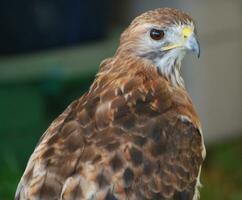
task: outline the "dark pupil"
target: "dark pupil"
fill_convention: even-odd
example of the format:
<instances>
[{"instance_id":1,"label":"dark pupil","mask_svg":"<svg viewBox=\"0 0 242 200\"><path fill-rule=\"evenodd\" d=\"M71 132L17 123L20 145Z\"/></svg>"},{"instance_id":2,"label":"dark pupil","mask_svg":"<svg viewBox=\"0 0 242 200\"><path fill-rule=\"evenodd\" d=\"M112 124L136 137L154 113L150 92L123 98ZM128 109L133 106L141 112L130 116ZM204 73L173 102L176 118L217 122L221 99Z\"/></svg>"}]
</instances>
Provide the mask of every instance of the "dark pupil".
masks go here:
<instances>
[{"instance_id":1,"label":"dark pupil","mask_svg":"<svg viewBox=\"0 0 242 200\"><path fill-rule=\"evenodd\" d=\"M164 36L164 31L155 29L152 29L150 33L151 38L155 40L159 40L163 38Z\"/></svg>"}]
</instances>

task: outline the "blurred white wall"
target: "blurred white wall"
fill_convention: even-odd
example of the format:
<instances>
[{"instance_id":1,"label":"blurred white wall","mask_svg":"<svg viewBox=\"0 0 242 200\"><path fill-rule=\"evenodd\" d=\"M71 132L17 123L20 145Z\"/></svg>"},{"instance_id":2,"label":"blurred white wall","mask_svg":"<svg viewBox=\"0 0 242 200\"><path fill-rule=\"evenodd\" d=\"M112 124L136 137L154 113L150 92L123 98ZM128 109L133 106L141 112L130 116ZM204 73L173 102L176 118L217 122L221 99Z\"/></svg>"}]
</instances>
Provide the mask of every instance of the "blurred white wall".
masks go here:
<instances>
[{"instance_id":1,"label":"blurred white wall","mask_svg":"<svg viewBox=\"0 0 242 200\"><path fill-rule=\"evenodd\" d=\"M185 82L193 100L203 124L203 130L206 142L209 143L237 136L238 134L242 134L242 1L240 0L187 0L152 0L146 1L132 0L129 7L130 9L126 20L130 20L144 11L155 8L162 7L173 7L180 8L190 13L197 23L202 50L201 58L199 60L191 56L187 56L183 65L183 70Z\"/></svg>"}]
</instances>

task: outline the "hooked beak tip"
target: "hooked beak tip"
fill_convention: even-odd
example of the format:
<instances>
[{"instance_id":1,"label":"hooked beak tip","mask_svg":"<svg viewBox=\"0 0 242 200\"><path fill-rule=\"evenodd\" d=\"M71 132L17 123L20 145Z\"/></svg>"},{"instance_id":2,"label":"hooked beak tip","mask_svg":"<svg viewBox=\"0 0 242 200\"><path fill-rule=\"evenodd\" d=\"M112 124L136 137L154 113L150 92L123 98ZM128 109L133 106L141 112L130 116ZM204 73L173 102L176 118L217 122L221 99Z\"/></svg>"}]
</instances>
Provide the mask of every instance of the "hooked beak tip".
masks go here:
<instances>
[{"instance_id":1,"label":"hooked beak tip","mask_svg":"<svg viewBox=\"0 0 242 200\"><path fill-rule=\"evenodd\" d=\"M190 36L186 43L186 48L190 51L196 54L199 59L200 57L200 45L198 40L196 36L194 34Z\"/></svg>"},{"instance_id":2,"label":"hooked beak tip","mask_svg":"<svg viewBox=\"0 0 242 200\"><path fill-rule=\"evenodd\" d=\"M198 56L196 57L200 58L200 46L197 47L199 48L196 48L192 49L192 53L193 52Z\"/></svg>"},{"instance_id":3,"label":"hooked beak tip","mask_svg":"<svg viewBox=\"0 0 242 200\"><path fill-rule=\"evenodd\" d=\"M194 53L196 53L197 57L200 58L201 50L200 49L200 45L197 39L195 46L193 50Z\"/></svg>"}]
</instances>

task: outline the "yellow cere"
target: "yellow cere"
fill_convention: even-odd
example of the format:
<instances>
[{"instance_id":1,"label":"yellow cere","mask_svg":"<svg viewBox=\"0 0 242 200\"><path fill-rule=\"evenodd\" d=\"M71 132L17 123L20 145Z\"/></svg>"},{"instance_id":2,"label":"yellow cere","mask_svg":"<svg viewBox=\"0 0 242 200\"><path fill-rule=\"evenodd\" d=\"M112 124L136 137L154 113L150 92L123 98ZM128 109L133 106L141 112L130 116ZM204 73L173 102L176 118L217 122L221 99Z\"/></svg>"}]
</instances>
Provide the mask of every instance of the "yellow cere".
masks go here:
<instances>
[{"instance_id":1,"label":"yellow cere","mask_svg":"<svg viewBox=\"0 0 242 200\"><path fill-rule=\"evenodd\" d=\"M193 30L191 28L187 27L183 28L183 34L184 38L186 38L190 36L192 34Z\"/></svg>"}]
</instances>

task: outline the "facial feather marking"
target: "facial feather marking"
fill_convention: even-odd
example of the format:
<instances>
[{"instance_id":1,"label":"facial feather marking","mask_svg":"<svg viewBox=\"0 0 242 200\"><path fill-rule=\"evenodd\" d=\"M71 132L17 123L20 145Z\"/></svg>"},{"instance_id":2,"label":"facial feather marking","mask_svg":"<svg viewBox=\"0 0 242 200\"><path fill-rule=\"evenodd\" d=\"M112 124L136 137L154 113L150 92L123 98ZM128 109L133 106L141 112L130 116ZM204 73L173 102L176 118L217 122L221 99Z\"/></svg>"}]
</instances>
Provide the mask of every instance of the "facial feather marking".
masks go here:
<instances>
[{"instance_id":1,"label":"facial feather marking","mask_svg":"<svg viewBox=\"0 0 242 200\"><path fill-rule=\"evenodd\" d=\"M195 28L194 23L189 16L184 15L183 18L180 22L175 16L175 20L166 19L160 22L158 18L156 20L158 21L152 21L148 20L149 16L144 17L143 24L135 20L131 25L122 35L120 42L120 46L117 52L122 53L126 52L126 57L133 55L140 58L144 61L148 61L154 66L158 68L160 73L168 80L170 81L173 86L184 87L184 82L181 76L180 71L181 63L187 51L186 47L184 46L187 40L190 36L195 34ZM155 40L151 38L150 34L152 29L163 31L164 37L158 40ZM165 12L163 17L161 17L165 19Z\"/></svg>"}]
</instances>

